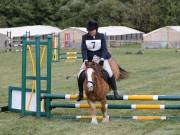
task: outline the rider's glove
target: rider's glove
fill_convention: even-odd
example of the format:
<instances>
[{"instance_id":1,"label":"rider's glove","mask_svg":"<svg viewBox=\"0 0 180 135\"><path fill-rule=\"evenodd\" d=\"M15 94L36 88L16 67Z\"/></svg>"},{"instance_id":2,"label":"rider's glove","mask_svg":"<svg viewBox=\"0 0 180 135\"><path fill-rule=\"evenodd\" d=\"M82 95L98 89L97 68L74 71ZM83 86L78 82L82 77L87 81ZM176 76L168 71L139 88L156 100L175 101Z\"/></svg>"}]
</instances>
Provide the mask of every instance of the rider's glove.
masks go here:
<instances>
[{"instance_id":1,"label":"rider's glove","mask_svg":"<svg viewBox=\"0 0 180 135\"><path fill-rule=\"evenodd\" d=\"M101 58L99 62L99 63L102 67L104 64L104 58Z\"/></svg>"},{"instance_id":2,"label":"rider's glove","mask_svg":"<svg viewBox=\"0 0 180 135\"><path fill-rule=\"evenodd\" d=\"M84 60L86 66L88 64L88 60Z\"/></svg>"}]
</instances>

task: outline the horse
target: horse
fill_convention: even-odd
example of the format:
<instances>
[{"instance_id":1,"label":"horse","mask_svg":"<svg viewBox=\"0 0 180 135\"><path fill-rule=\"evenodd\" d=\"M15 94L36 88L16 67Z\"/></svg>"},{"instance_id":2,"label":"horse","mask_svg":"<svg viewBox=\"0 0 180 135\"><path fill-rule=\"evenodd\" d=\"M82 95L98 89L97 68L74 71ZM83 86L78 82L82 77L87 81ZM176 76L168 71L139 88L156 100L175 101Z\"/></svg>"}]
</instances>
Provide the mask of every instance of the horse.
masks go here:
<instances>
[{"instance_id":1,"label":"horse","mask_svg":"<svg viewBox=\"0 0 180 135\"><path fill-rule=\"evenodd\" d=\"M95 102L98 101L101 103L101 110L103 115L103 119L102 122L109 122L109 117L107 111L106 102L106 97L108 93L111 89L110 86L104 77L103 70L102 66L92 61L92 62L85 63L86 67L85 74L86 77L84 82L83 84L83 88L87 97L87 101L90 107L91 111L91 118L92 116L91 123L94 124L98 124L96 116L96 106ZM110 59L109 62L112 70L115 76L116 80L124 79L128 77L128 72L120 67L113 59Z\"/></svg>"}]
</instances>

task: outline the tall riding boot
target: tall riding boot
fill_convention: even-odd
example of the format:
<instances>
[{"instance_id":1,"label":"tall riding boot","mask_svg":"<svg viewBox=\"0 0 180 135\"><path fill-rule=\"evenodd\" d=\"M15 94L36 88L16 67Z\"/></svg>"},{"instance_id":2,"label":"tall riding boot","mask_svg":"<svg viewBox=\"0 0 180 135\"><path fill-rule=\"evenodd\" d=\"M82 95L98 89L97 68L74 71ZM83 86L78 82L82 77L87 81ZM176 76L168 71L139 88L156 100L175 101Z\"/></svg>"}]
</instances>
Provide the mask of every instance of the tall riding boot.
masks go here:
<instances>
[{"instance_id":1,"label":"tall riding boot","mask_svg":"<svg viewBox=\"0 0 180 135\"><path fill-rule=\"evenodd\" d=\"M120 96L119 95L117 91L116 80L114 75L110 78L109 82L112 89L113 90L115 99L119 99Z\"/></svg>"},{"instance_id":2,"label":"tall riding boot","mask_svg":"<svg viewBox=\"0 0 180 135\"><path fill-rule=\"evenodd\" d=\"M77 98L77 101L79 101L83 99L83 83L85 79L85 72L84 71L80 73L82 74L79 75L79 78L77 78L78 84L79 94Z\"/></svg>"}]
</instances>

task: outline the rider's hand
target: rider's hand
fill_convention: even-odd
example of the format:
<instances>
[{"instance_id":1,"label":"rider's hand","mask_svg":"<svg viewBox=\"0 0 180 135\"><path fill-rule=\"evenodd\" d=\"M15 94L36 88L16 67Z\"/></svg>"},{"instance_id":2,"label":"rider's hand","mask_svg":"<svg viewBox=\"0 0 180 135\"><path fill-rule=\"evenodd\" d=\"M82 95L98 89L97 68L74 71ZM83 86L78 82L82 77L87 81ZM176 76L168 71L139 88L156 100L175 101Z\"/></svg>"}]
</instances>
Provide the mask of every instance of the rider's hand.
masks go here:
<instances>
[{"instance_id":1,"label":"rider's hand","mask_svg":"<svg viewBox=\"0 0 180 135\"><path fill-rule=\"evenodd\" d=\"M101 58L99 62L99 63L102 67L104 64L104 58Z\"/></svg>"}]
</instances>

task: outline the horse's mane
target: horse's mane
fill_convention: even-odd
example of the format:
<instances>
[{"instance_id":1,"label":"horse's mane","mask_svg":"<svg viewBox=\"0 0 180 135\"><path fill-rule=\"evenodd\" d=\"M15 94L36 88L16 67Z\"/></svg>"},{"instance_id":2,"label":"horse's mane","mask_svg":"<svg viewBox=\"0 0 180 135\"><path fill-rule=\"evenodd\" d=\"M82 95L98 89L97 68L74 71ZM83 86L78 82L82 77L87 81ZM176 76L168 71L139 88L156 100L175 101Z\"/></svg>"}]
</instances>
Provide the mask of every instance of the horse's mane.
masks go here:
<instances>
[{"instance_id":1,"label":"horse's mane","mask_svg":"<svg viewBox=\"0 0 180 135\"><path fill-rule=\"evenodd\" d=\"M98 77L102 77L103 79L103 72L102 74L103 69L104 68L100 65L94 62L88 62L88 65L85 66L88 68L93 68L93 69Z\"/></svg>"}]
</instances>

